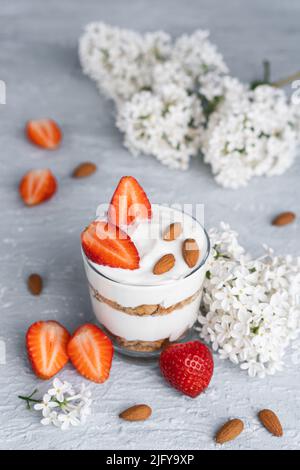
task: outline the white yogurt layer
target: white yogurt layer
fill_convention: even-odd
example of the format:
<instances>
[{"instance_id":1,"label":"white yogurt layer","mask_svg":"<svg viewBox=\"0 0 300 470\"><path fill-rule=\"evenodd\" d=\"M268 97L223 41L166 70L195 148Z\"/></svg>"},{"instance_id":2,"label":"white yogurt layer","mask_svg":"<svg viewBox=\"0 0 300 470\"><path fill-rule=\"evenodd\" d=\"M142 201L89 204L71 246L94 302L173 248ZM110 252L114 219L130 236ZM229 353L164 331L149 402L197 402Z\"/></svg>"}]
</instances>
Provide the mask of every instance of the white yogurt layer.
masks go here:
<instances>
[{"instance_id":1,"label":"white yogurt layer","mask_svg":"<svg viewBox=\"0 0 300 470\"><path fill-rule=\"evenodd\" d=\"M156 285L170 283L185 277L197 268L201 264L207 253L207 240L202 226L194 219L189 215L169 207L157 205L152 205L152 218L149 220L139 220L128 227L126 231L134 243L139 253L140 259L140 268L132 270L109 267L90 262L90 263L98 272L115 281L126 284L135 285ZM200 251L200 255L197 265L190 269L185 262L182 255L182 243L187 238L192 238L197 241ZM156 262L164 255L172 252L175 258L175 266L168 272L161 275L153 275L153 268ZM163 234L170 224L176 222L180 222L182 226L182 233L179 238L173 241L163 241ZM103 216L98 218L103 221Z\"/></svg>"},{"instance_id":2,"label":"white yogurt layer","mask_svg":"<svg viewBox=\"0 0 300 470\"><path fill-rule=\"evenodd\" d=\"M130 315L116 310L104 303L100 304L95 298L92 298L93 305L95 314L99 322L103 325L112 333L117 336L124 338L128 341L155 341L167 338L171 341L175 341L193 326L197 318L200 302L200 295L194 301L166 315L150 316L142 316Z\"/></svg>"}]
</instances>

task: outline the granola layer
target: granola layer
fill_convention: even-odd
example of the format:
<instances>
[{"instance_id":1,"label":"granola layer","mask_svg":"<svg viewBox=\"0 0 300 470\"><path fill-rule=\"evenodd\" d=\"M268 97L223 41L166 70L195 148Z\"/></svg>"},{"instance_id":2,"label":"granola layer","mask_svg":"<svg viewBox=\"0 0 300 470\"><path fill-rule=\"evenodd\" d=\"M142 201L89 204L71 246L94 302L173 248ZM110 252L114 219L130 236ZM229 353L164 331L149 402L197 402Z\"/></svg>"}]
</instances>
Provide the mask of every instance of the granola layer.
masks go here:
<instances>
[{"instance_id":1,"label":"granola layer","mask_svg":"<svg viewBox=\"0 0 300 470\"><path fill-rule=\"evenodd\" d=\"M159 304L144 304L133 308L131 307L125 307L121 305L116 302L109 299L100 294L91 284L89 284L93 297L100 302L105 303L114 309L120 311L129 315L142 316L153 316L164 315L172 313L174 310L178 310L191 303L200 295L201 289L197 290L193 295L187 298L182 301L172 305L169 307L164 307Z\"/></svg>"},{"instance_id":2,"label":"granola layer","mask_svg":"<svg viewBox=\"0 0 300 470\"><path fill-rule=\"evenodd\" d=\"M162 349L167 346L169 342L168 338L162 339L163 340L151 341L128 341L124 338L119 337L115 336L114 338L118 345L122 346L124 348L132 351L145 352L151 352L156 351Z\"/></svg>"}]
</instances>

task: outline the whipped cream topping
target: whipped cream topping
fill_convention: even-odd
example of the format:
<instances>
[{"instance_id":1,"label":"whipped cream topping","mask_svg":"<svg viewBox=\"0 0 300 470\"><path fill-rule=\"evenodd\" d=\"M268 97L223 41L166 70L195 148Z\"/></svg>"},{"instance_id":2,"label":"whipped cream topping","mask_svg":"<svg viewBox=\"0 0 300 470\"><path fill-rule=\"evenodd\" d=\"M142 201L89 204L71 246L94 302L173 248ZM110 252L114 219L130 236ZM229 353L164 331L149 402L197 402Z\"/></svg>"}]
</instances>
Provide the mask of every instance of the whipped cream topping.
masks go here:
<instances>
[{"instance_id":1,"label":"whipped cream topping","mask_svg":"<svg viewBox=\"0 0 300 470\"><path fill-rule=\"evenodd\" d=\"M203 228L194 218L187 214L170 207L152 204L152 218L148 220L139 220L127 227L122 229L128 233L135 245L139 253L140 259L140 268L133 270L123 269L100 265L89 261L95 270L114 281L126 284L135 285L159 285L172 282L187 276L199 266L207 256L207 238ZM200 251L200 255L196 266L190 269L182 257L182 247L183 241L187 238L192 238L197 241ZM157 275L153 274L153 268L156 262L164 255L172 252L175 258L175 266L169 271L161 275ZM182 227L182 233L176 240L170 241L163 240L163 234L170 224L176 222L180 222ZM100 215L96 220L106 220L104 215Z\"/></svg>"}]
</instances>

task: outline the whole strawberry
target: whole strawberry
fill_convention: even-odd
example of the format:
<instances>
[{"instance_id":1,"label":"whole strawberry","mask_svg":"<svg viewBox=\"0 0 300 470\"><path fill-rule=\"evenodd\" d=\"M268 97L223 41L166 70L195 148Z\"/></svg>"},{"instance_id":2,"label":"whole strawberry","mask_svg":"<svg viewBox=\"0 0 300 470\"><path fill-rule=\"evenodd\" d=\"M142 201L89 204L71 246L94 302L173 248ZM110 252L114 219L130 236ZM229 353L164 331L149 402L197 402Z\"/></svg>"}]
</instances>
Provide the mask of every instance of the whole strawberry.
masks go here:
<instances>
[{"instance_id":1,"label":"whole strawberry","mask_svg":"<svg viewBox=\"0 0 300 470\"><path fill-rule=\"evenodd\" d=\"M180 343L169 346L161 353L159 362L161 371L163 375L169 384L181 392L193 398L199 395L202 391L206 389L210 382L213 372L214 365L212 355L207 346L198 341L191 341L186 343Z\"/></svg>"}]
</instances>

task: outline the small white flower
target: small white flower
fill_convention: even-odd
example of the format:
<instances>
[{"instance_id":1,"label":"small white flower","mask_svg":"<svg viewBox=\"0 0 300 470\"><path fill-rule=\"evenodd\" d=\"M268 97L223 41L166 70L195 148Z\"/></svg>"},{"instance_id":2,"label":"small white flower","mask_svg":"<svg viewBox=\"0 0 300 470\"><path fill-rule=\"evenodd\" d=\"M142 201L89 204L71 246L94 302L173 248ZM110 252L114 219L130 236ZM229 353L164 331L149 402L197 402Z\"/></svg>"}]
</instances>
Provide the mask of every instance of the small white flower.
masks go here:
<instances>
[{"instance_id":1,"label":"small white flower","mask_svg":"<svg viewBox=\"0 0 300 470\"><path fill-rule=\"evenodd\" d=\"M87 417L91 415L91 410L90 403L88 402L84 403L82 403L82 406L78 409L81 422L84 423L86 422Z\"/></svg>"},{"instance_id":2,"label":"small white flower","mask_svg":"<svg viewBox=\"0 0 300 470\"><path fill-rule=\"evenodd\" d=\"M88 386L87 387L85 383L82 383L81 386L80 393L81 399L82 399L84 403L89 402L89 403L91 402L91 398L92 394L91 391Z\"/></svg>"},{"instance_id":3,"label":"small white flower","mask_svg":"<svg viewBox=\"0 0 300 470\"><path fill-rule=\"evenodd\" d=\"M55 411L51 411L48 415L41 420L41 424L45 426L53 424L55 426L60 426L60 424L58 418L58 413Z\"/></svg>"},{"instance_id":4,"label":"small white flower","mask_svg":"<svg viewBox=\"0 0 300 470\"><path fill-rule=\"evenodd\" d=\"M53 388L49 389L48 394L51 396L56 398L59 402L63 402L64 400L64 394L67 393L72 395L74 392L72 387L69 383L65 381L65 382L60 381L58 378L55 378L53 382Z\"/></svg>"},{"instance_id":5,"label":"small white flower","mask_svg":"<svg viewBox=\"0 0 300 470\"><path fill-rule=\"evenodd\" d=\"M68 413L64 414L65 413L60 413L58 416L58 420L61 424L61 429L64 430L68 430L70 426L78 426L80 423L80 421L77 410L73 410Z\"/></svg>"},{"instance_id":6,"label":"small white flower","mask_svg":"<svg viewBox=\"0 0 300 470\"><path fill-rule=\"evenodd\" d=\"M51 412L52 408L58 407L59 406L57 402L52 401L51 402L52 398L49 394L45 394L43 397L43 401L34 405L34 409L38 411L42 411L42 413L44 417L48 417Z\"/></svg>"}]
</instances>

